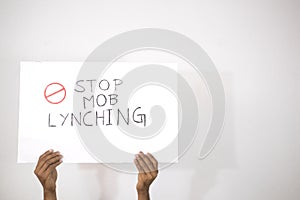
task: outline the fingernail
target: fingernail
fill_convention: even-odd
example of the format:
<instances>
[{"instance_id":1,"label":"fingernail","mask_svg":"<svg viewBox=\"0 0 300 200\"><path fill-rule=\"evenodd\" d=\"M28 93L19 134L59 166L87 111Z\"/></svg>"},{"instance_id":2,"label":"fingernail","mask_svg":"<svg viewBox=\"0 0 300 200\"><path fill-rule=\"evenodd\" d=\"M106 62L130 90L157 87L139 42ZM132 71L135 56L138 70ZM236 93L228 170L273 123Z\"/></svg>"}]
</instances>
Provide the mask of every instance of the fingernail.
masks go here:
<instances>
[{"instance_id":1,"label":"fingernail","mask_svg":"<svg viewBox=\"0 0 300 200\"><path fill-rule=\"evenodd\" d=\"M51 149L47 151L52 152L53 152L53 149Z\"/></svg>"},{"instance_id":2,"label":"fingernail","mask_svg":"<svg viewBox=\"0 0 300 200\"><path fill-rule=\"evenodd\" d=\"M135 156L136 160L139 156L137 153Z\"/></svg>"}]
</instances>

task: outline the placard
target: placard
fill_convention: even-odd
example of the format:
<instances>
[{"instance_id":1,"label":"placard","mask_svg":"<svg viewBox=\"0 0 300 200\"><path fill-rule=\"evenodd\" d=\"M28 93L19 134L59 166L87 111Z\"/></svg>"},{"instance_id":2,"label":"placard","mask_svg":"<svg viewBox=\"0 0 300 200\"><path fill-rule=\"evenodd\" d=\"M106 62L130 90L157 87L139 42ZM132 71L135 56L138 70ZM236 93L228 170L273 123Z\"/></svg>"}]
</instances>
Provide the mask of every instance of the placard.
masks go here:
<instances>
[{"instance_id":1,"label":"placard","mask_svg":"<svg viewBox=\"0 0 300 200\"><path fill-rule=\"evenodd\" d=\"M154 83L143 84L132 87L133 82L140 77L129 79L125 77L131 72L137 69L143 70L148 65L163 65L177 71L177 63L152 63L120 62L112 63L98 78L95 72L82 79L77 79L84 62L20 62L19 130L18 143L18 163L36 162L40 154L49 149L59 150L63 155L64 163L131 163L134 155L140 151L155 153L156 152L163 152L156 155L159 162L176 162L175 158L178 152L178 148L176 144L178 128L178 104L174 94L166 88ZM99 130L96 134L102 134L102 138L112 147L99 147L99 151L112 156L102 159L92 153L91 146L85 140L89 138L91 128ZM155 120L151 114L157 108L159 113L163 109L166 120L161 122L160 131L145 134L135 130L151 130L151 126ZM126 153L132 156L116 156L113 149ZM167 79L176 85L176 77L171 76ZM97 68L97 61L91 65ZM74 103L74 96L79 100ZM98 145L98 140L93 142ZM103 144L99 139L99 145Z\"/></svg>"}]
</instances>

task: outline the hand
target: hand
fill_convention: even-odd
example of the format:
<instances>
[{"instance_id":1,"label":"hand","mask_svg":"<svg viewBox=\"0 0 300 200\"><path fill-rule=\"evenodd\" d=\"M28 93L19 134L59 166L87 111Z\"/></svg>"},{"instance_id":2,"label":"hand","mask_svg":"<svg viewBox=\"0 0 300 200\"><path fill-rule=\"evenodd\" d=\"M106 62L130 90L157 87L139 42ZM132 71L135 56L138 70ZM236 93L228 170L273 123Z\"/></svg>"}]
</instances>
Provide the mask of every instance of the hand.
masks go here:
<instances>
[{"instance_id":1,"label":"hand","mask_svg":"<svg viewBox=\"0 0 300 200\"><path fill-rule=\"evenodd\" d=\"M58 152L53 152L53 150L49 150L40 156L36 167L34 171L35 174L38 178L43 187L44 191L44 199L56 199L56 188L57 172L56 167L62 163L62 160L61 160L63 156L57 151Z\"/></svg>"},{"instance_id":2,"label":"hand","mask_svg":"<svg viewBox=\"0 0 300 200\"><path fill-rule=\"evenodd\" d=\"M158 174L158 163L156 159L149 153L145 154L143 152L139 152L141 153L137 154L135 160L134 158L134 162L139 172L138 177L138 182L136 186L136 188L139 194L147 194L148 198L144 198L146 199L149 199L149 190L150 186L157 176Z\"/></svg>"}]
</instances>

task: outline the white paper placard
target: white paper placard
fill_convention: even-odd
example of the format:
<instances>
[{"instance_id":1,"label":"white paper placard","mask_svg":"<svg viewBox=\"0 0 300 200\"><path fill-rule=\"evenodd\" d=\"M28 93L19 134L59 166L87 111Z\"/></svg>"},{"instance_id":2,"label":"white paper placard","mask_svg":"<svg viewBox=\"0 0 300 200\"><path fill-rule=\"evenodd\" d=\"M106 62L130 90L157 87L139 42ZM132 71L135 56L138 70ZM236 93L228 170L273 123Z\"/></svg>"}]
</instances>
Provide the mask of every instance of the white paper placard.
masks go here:
<instances>
[{"instance_id":1,"label":"white paper placard","mask_svg":"<svg viewBox=\"0 0 300 200\"><path fill-rule=\"evenodd\" d=\"M44 152L49 149L59 150L63 154L65 163L85 163L108 162L117 163L132 162L132 159L124 158L125 159L112 157L109 161L101 161L88 152L81 140L77 132L76 126L79 120L84 126L83 117L87 110L82 110L81 116L77 113L73 113L73 95L75 89L89 91L90 87L95 87L95 93L99 88L99 77L90 77L90 81L84 80L76 85L77 76L82 66L83 62L31 62L27 61L20 63L20 86L19 119L18 154L18 163L37 162L38 157ZM134 154L141 150L148 152L155 152L169 144L171 140L176 140L176 135L178 131L178 105L176 98L157 85L150 85L136 90L130 101L130 108L141 104L140 112L144 112L148 122L147 127L151 122L150 111L151 107L161 103L168 114L167 122L172 122L165 126L159 135L154 137L156 140L146 142L143 140L126 141L127 136L121 133L116 125L106 126L98 125L107 138L116 148ZM113 87L119 85L113 83L113 77L120 79L129 71L145 63L117 62L104 75L101 79L108 80L110 85L110 92L118 91ZM158 155L159 162L176 162L173 158L177 157L178 153L177 146L168 152L169 156ZM88 113L85 123L95 125L95 118L92 114ZM177 67L176 63L163 63L162 65L166 66L176 71ZM100 104L105 101L99 97ZM153 141L160 142L153 146ZM154 95L161 97L154 99ZM88 98L92 94L86 94ZM106 87L103 81L103 88ZM101 109L107 108L104 105ZM106 148L102 150L106 153ZM137 126L143 126L142 123ZM91 102L86 101L87 104Z\"/></svg>"}]
</instances>

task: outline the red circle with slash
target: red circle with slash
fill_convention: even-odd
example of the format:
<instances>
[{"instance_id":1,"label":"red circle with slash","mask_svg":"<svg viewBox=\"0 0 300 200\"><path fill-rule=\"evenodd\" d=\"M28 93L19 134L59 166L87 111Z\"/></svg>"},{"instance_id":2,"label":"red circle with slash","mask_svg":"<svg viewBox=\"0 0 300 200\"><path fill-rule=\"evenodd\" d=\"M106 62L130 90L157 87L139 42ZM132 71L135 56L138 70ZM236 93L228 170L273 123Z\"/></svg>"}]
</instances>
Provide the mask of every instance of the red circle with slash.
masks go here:
<instances>
[{"instance_id":1,"label":"red circle with slash","mask_svg":"<svg viewBox=\"0 0 300 200\"><path fill-rule=\"evenodd\" d=\"M66 95L66 91L65 87L62 84L55 82L48 85L47 86L44 91L44 96L47 101L52 104L58 104L60 103L65 99Z\"/></svg>"}]
</instances>

